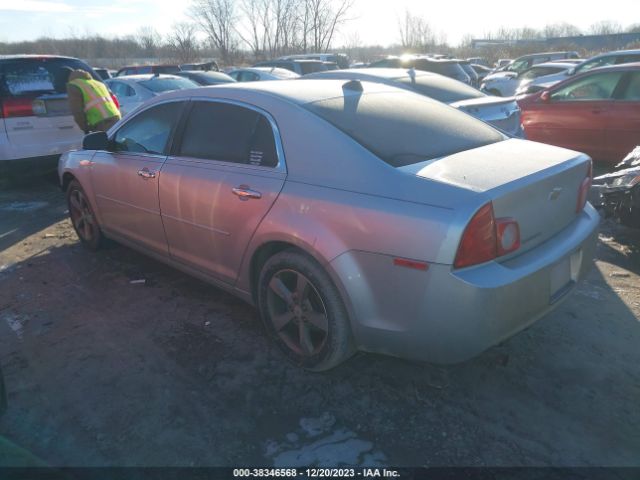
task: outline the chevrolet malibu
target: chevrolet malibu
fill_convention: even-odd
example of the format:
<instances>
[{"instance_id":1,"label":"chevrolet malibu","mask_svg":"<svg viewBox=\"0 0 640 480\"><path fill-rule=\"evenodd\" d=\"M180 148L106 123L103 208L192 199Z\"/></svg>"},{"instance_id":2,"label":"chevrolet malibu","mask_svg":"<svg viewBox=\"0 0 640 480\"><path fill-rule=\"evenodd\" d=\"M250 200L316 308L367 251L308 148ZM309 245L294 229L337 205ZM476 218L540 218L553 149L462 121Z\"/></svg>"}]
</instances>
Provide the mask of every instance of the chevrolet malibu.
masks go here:
<instances>
[{"instance_id":1,"label":"chevrolet malibu","mask_svg":"<svg viewBox=\"0 0 640 480\"><path fill-rule=\"evenodd\" d=\"M523 329L554 308L587 273L594 254L598 214L585 200L591 180L591 159L582 153L508 137L485 123L444 104L406 90L375 83L329 80L288 81L284 80L176 91L152 100L108 131L87 135L82 150L66 153L59 162L59 175L68 200L71 221L82 243L95 250L107 237L141 251L230 292L256 306L270 336L293 362L312 371L332 368L359 350L443 363L462 362Z\"/></svg>"}]
</instances>

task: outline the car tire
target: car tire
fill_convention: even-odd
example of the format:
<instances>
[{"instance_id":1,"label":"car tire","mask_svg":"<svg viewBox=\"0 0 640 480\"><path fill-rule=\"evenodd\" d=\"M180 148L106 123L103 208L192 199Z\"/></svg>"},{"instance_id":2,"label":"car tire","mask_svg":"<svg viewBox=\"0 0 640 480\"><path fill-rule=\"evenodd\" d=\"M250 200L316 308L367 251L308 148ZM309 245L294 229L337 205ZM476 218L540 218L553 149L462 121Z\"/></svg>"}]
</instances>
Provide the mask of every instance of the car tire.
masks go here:
<instances>
[{"instance_id":1,"label":"car tire","mask_svg":"<svg viewBox=\"0 0 640 480\"><path fill-rule=\"evenodd\" d=\"M274 255L266 261L260 273L258 285L258 305L261 317L267 331L290 361L310 371L323 371L328 370L347 360L355 351L348 314L338 290L325 270L311 257L296 249L289 249Z\"/></svg>"},{"instance_id":2,"label":"car tire","mask_svg":"<svg viewBox=\"0 0 640 480\"><path fill-rule=\"evenodd\" d=\"M99 226L92 207L84 190L77 180L72 180L69 184L66 193L67 203L71 222L75 231L83 246L91 250L97 250L104 245L104 236Z\"/></svg>"}]
</instances>

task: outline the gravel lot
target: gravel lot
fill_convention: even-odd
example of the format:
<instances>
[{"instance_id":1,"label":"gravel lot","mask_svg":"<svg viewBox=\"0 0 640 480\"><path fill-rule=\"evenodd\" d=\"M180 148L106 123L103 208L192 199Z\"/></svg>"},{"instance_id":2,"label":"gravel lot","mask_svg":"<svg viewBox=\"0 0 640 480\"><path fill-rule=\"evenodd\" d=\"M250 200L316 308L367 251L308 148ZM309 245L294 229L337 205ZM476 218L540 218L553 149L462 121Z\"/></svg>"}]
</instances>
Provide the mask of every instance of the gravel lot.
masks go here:
<instances>
[{"instance_id":1,"label":"gravel lot","mask_svg":"<svg viewBox=\"0 0 640 480\"><path fill-rule=\"evenodd\" d=\"M9 410L0 420L0 433L53 465L88 466L292 465L470 465L640 466L640 234L608 222L603 223L597 263L587 281L559 309L516 337L459 366L443 367L360 353L342 367L323 374L307 373L289 365L267 338L255 310L229 295L116 244L95 254L81 248L67 218L64 198L51 178L0 191L0 357L9 393Z\"/></svg>"}]
</instances>

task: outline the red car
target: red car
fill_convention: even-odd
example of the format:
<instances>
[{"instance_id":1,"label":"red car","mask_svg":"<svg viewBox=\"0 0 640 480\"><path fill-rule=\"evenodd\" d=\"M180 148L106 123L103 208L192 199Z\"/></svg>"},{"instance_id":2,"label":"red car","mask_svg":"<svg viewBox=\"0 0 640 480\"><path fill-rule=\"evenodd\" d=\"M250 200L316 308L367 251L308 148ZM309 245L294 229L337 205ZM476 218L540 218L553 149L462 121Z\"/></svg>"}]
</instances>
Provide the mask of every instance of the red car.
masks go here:
<instances>
[{"instance_id":1,"label":"red car","mask_svg":"<svg viewBox=\"0 0 640 480\"><path fill-rule=\"evenodd\" d=\"M587 153L596 161L617 163L630 151L640 143L640 62L594 69L561 82L541 92L517 99L522 112L522 122L526 138Z\"/></svg>"}]
</instances>

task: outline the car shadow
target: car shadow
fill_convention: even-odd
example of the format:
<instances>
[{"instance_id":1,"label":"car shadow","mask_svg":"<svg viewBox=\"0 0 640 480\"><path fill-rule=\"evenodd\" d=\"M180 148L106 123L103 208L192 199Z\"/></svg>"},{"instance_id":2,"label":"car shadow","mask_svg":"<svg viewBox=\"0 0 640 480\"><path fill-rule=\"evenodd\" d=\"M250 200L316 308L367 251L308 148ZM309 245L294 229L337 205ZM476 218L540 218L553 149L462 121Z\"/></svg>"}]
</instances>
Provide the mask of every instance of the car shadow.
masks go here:
<instances>
[{"instance_id":1,"label":"car shadow","mask_svg":"<svg viewBox=\"0 0 640 480\"><path fill-rule=\"evenodd\" d=\"M636 465L640 454L637 366L640 362L640 322L609 282L608 272L596 267L563 305L525 331L461 365L439 366L362 353L330 372L311 373L289 364L267 335L254 309L228 294L119 245L94 253L69 240L19 264L14 271L0 273L0 286L7 301L0 308L0 356L7 383L10 407L0 423L3 434L54 465L218 466L223 465L365 465L494 466Z\"/></svg>"},{"instance_id":2,"label":"car shadow","mask_svg":"<svg viewBox=\"0 0 640 480\"><path fill-rule=\"evenodd\" d=\"M11 186L0 189L0 253L35 233L48 227L64 218L67 214L67 208L64 196L57 184L57 177L53 174L12 180Z\"/></svg>"}]
</instances>

